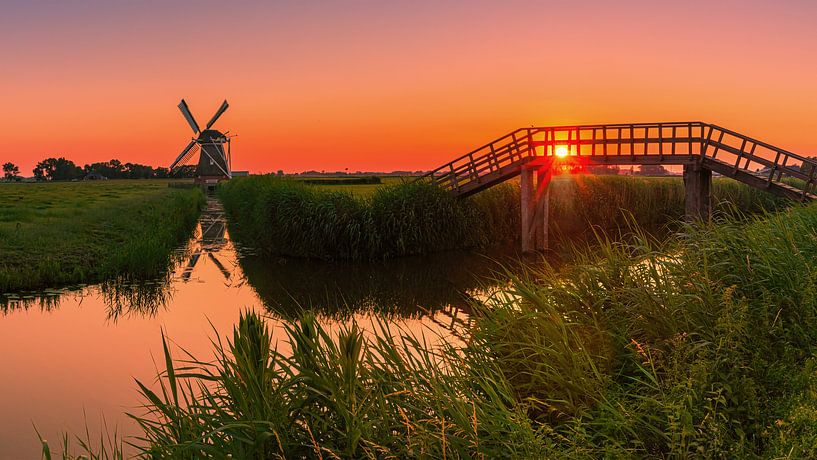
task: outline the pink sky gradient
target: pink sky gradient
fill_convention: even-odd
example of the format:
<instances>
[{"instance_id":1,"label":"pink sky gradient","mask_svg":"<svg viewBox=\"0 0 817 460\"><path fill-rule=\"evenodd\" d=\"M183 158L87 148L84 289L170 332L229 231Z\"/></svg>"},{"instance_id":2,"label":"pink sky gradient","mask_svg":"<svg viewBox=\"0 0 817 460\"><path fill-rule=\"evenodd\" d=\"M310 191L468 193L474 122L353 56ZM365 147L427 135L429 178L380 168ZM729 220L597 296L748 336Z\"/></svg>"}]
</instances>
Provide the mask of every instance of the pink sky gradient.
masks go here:
<instances>
[{"instance_id":1,"label":"pink sky gradient","mask_svg":"<svg viewBox=\"0 0 817 460\"><path fill-rule=\"evenodd\" d=\"M0 162L14 161L27 176L36 162L48 156L65 156L80 164L111 159L167 166L188 142L191 132L175 106L184 96L202 124L226 97L232 106L215 127L239 134L233 143L234 169L268 171L429 169L520 126L581 123L700 120L719 124L805 155L817 155L817 28L817 3L801 1L764 2L746 1L665 3L636 1L610 2L293 2L183 3L177 2L31 2L4 5L0 23L5 65L0 75L4 109L0 118L5 133Z\"/></svg>"}]
</instances>

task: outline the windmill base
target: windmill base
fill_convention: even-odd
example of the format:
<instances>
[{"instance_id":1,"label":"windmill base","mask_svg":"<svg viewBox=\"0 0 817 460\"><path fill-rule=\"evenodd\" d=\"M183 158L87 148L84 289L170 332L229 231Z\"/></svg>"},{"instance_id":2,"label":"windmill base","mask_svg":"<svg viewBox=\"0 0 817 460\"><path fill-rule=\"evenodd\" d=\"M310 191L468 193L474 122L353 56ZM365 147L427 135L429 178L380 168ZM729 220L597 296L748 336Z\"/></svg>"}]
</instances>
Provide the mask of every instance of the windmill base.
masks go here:
<instances>
[{"instance_id":1,"label":"windmill base","mask_svg":"<svg viewBox=\"0 0 817 460\"><path fill-rule=\"evenodd\" d=\"M223 176L199 176L194 179L194 183L202 187L205 192L214 192L219 182L229 180L229 177Z\"/></svg>"}]
</instances>

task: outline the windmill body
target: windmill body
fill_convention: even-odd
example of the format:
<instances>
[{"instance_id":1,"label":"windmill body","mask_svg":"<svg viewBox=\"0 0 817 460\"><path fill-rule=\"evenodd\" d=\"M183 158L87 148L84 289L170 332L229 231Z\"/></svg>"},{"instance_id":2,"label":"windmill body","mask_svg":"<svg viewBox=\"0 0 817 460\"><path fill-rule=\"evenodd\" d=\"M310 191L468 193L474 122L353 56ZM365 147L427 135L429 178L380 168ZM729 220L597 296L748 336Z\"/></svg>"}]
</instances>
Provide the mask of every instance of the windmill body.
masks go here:
<instances>
[{"instance_id":1,"label":"windmill body","mask_svg":"<svg viewBox=\"0 0 817 460\"><path fill-rule=\"evenodd\" d=\"M195 136L177 157L170 167L171 174L198 154L199 158L196 164L195 182L208 187L214 186L220 181L232 178L231 169L230 136L215 129L210 129L229 106L226 99L207 124L202 131L189 109L183 98L178 107L193 131Z\"/></svg>"}]
</instances>

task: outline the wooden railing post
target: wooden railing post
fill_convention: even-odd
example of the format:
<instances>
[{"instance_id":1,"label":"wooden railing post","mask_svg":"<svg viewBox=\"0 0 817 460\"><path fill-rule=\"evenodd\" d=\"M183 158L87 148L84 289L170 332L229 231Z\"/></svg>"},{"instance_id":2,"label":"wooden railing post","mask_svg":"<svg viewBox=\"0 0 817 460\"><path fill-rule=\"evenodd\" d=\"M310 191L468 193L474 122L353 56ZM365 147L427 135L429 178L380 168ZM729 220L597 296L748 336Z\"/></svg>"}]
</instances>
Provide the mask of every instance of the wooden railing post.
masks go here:
<instances>
[{"instance_id":1,"label":"wooden railing post","mask_svg":"<svg viewBox=\"0 0 817 460\"><path fill-rule=\"evenodd\" d=\"M808 194L810 186L814 183L815 170L817 170L817 164L813 163L810 163L811 167L811 170L807 180L804 186L803 193L802 198L801 196L801 201L805 200Z\"/></svg>"},{"instance_id":2,"label":"wooden railing post","mask_svg":"<svg viewBox=\"0 0 817 460\"><path fill-rule=\"evenodd\" d=\"M663 160L663 126L660 122L658 125L658 129L659 137L658 135L659 145L659 160Z\"/></svg>"},{"instance_id":3,"label":"wooden railing post","mask_svg":"<svg viewBox=\"0 0 817 460\"><path fill-rule=\"evenodd\" d=\"M531 230L533 215L535 211L533 203L535 194L534 181L534 170L523 165L520 168L520 205L521 217L520 221L521 225L521 245L523 253L533 251L535 247Z\"/></svg>"},{"instance_id":4,"label":"wooden railing post","mask_svg":"<svg viewBox=\"0 0 817 460\"><path fill-rule=\"evenodd\" d=\"M768 187L772 184L773 178L778 166L778 163L781 153L777 150L775 158L771 167L770 170L769 176L767 182L767 187Z\"/></svg>"},{"instance_id":5,"label":"wooden railing post","mask_svg":"<svg viewBox=\"0 0 817 460\"><path fill-rule=\"evenodd\" d=\"M703 168L700 161L696 161L684 165L684 170L683 177L685 189L685 218L690 221L697 220L708 220L711 213L711 182L712 174L710 170Z\"/></svg>"},{"instance_id":6,"label":"wooden railing post","mask_svg":"<svg viewBox=\"0 0 817 460\"><path fill-rule=\"evenodd\" d=\"M706 151L711 138L712 130L713 130L712 126L709 126L707 135L706 140L702 141L701 150L701 155L702 157L706 156ZM703 127L702 129L702 135L703 133Z\"/></svg>"}]
</instances>

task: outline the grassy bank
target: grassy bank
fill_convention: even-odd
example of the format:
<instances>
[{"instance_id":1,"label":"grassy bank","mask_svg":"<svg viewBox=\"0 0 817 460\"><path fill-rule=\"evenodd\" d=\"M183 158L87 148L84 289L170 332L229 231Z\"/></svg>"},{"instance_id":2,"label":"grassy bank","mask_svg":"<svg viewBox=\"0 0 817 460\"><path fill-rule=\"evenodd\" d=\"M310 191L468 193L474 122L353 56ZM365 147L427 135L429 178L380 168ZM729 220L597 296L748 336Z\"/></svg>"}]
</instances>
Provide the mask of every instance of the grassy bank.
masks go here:
<instances>
[{"instance_id":1,"label":"grassy bank","mask_svg":"<svg viewBox=\"0 0 817 460\"><path fill-rule=\"evenodd\" d=\"M475 306L476 321L465 345L430 349L424 340L404 335L383 323L375 336L365 335L354 324L331 334L309 315L286 327L293 355L278 353L265 321L252 314L243 315L229 343L217 344L216 361L175 364L168 349L159 393L140 385L149 413L136 416L144 432L146 458L368 458L386 456L406 458L813 458L817 451L817 205L738 223L726 221L704 228L687 227L681 235L659 242L638 234L628 243L604 243L560 272L547 268L513 279L506 290Z\"/></svg>"},{"instance_id":2,"label":"grassy bank","mask_svg":"<svg viewBox=\"0 0 817 460\"><path fill-rule=\"evenodd\" d=\"M407 184L378 188L371 196L363 197L346 192L327 190L292 180L259 176L229 181L219 186L219 195L231 220L231 233L237 241L273 254L311 258L369 260L478 246L488 240L499 228L489 224L487 213L491 210L456 201L442 190L422 184Z\"/></svg>"},{"instance_id":3,"label":"grassy bank","mask_svg":"<svg viewBox=\"0 0 817 460\"><path fill-rule=\"evenodd\" d=\"M119 181L0 185L0 293L46 288L79 283L91 283L122 276L128 278L149 278L157 276L168 268L171 252L188 238L203 203L203 196L198 189L185 190L169 188L166 181L157 180Z\"/></svg>"},{"instance_id":4,"label":"grassy bank","mask_svg":"<svg viewBox=\"0 0 817 460\"><path fill-rule=\"evenodd\" d=\"M519 235L519 186L513 182L499 185L465 200L457 200L430 185L405 183L379 187L365 194L304 184L297 181L272 177L251 177L233 180L221 186L219 192L231 219L232 234L238 241L271 254L310 258L370 260L459 249L479 248L514 243ZM653 232L684 217L684 188L681 178L630 178L610 176L576 176L554 178L550 196L550 231L556 240L572 240L592 236L594 227L609 231L624 226L630 217ZM714 180L713 192L716 211L734 207L747 213L781 209L787 202L729 179Z\"/></svg>"}]
</instances>

